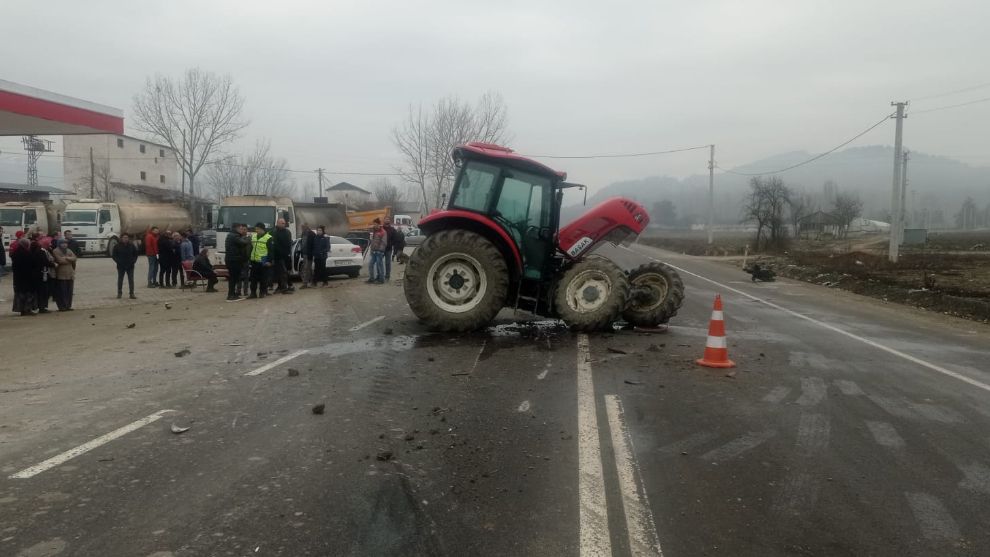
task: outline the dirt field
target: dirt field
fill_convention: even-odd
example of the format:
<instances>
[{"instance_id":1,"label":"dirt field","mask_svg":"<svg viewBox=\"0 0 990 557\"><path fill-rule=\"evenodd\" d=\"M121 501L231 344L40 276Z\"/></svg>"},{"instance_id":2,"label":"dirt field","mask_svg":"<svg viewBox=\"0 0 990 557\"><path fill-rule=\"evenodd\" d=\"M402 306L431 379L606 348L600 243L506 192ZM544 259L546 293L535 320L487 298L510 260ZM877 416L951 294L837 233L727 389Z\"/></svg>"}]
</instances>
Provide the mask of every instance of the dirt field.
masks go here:
<instances>
[{"instance_id":1,"label":"dirt field","mask_svg":"<svg viewBox=\"0 0 990 557\"><path fill-rule=\"evenodd\" d=\"M891 265L886 258L887 238L881 235L863 236L840 240L794 240L783 253L770 255L751 254L746 262L760 261L768 264L780 275L872 297L984 322L990 322L990 231L933 233L924 247L903 247L899 264ZM710 247L703 232L673 232L665 235L642 238L641 243L691 255L728 256L741 256L747 244L752 244L752 236L716 234L714 244ZM725 262L742 268L743 258L737 257Z\"/></svg>"}]
</instances>

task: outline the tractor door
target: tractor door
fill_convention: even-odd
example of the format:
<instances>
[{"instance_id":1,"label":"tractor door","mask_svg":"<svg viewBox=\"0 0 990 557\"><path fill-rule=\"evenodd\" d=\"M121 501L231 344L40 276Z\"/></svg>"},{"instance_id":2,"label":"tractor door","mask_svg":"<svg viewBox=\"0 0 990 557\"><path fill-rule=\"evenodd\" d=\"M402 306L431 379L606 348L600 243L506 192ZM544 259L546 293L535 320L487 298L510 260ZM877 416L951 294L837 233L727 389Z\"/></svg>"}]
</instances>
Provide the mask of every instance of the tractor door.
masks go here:
<instances>
[{"instance_id":1,"label":"tractor door","mask_svg":"<svg viewBox=\"0 0 990 557\"><path fill-rule=\"evenodd\" d=\"M523 277L538 280L542 278L546 263L553 253L554 223L552 217L552 187L548 178L512 169L505 169L503 173L503 182L493 216L511 235L520 247L523 261Z\"/></svg>"}]
</instances>

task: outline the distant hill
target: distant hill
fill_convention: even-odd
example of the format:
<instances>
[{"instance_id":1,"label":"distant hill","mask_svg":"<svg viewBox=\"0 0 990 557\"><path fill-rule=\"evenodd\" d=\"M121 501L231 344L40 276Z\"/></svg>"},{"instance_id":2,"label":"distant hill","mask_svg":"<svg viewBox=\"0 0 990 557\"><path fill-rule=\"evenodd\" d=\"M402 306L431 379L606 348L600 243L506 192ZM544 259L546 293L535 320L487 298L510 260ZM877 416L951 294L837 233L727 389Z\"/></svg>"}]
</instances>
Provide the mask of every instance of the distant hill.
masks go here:
<instances>
[{"instance_id":1,"label":"distant hill","mask_svg":"<svg viewBox=\"0 0 990 557\"><path fill-rule=\"evenodd\" d=\"M882 216L889 210L893 167L893 148L888 146L866 146L846 149L804 166L778 174L790 188L813 195L821 205L826 205L823 187L826 181L833 181L840 191L853 191L858 193L864 202L864 215ZM972 197L980 208L990 205L990 167L971 166L947 157L911 152L908 170L908 196L909 210L914 206L942 209L948 219L956 213L966 197ZM695 175L680 179L664 176L655 176L613 183L588 198L588 206L612 196L630 197L642 203L649 209L664 199L674 202L679 218L701 222L706 214L708 183L708 175ZM717 222L734 223L739 222L741 205L747 191L750 178L716 170L715 184ZM729 169L734 172L748 173L763 172L796 164L814 156L806 152L796 151L781 154ZM564 210L564 222L568 221L580 214L584 207L571 205Z\"/></svg>"}]
</instances>

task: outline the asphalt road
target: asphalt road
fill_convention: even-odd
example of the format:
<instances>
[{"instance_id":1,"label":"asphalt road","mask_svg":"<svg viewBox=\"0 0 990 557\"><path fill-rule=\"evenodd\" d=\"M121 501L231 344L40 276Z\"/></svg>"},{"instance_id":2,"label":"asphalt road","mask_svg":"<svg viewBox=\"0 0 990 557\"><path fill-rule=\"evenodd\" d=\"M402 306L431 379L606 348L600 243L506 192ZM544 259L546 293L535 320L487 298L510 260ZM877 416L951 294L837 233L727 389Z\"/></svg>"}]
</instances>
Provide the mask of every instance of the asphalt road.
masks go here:
<instances>
[{"instance_id":1,"label":"asphalt road","mask_svg":"<svg viewBox=\"0 0 990 557\"><path fill-rule=\"evenodd\" d=\"M717 263L636 247L606 251L627 268L658 256L681 268L689 296L667 333L572 334L549 322L519 323L509 311L487 332L465 335L431 335L412 318L397 282L375 287L356 280L335 280L331 287L255 301L224 303L221 295L177 293L170 303L143 301L44 317L0 318L0 555L188 556L192 555L658 555L990 555L990 335L984 326L799 283L751 284L741 272ZM733 372L698 367L715 292L723 297Z\"/></svg>"}]
</instances>

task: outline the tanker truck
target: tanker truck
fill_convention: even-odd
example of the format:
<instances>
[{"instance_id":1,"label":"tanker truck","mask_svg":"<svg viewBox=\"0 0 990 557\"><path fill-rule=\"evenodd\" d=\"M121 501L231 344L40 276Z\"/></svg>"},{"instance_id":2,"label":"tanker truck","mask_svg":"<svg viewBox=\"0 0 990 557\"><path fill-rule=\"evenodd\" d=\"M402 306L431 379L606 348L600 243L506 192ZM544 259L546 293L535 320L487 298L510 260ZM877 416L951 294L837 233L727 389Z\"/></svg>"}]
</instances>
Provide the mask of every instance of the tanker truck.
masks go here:
<instances>
[{"instance_id":1,"label":"tanker truck","mask_svg":"<svg viewBox=\"0 0 990 557\"><path fill-rule=\"evenodd\" d=\"M104 202L94 199L82 199L67 204L62 217L62 231L72 231L74 237L80 244L83 254L94 254L101 253L109 256L119 240L121 234L127 233L140 246L146 231L152 226L156 226L163 230L184 230L193 224L190 212L179 205L163 203L122 203Z\"/></svg>"},{"instance_id":2,"label":"tanker truck","mask_svg":"<svg viewBox=\"0 0 990 557\"><path fill-rule=\"evenodd\" d=\"M46 233L51 233L59 229L59 209L64 208L64 204L60 202L57 204L50 202L7 202L0 205L0 225L3 229L2 241L4 249L9 251L10 243L15 237L18 230L34 230L39 228Z\"/></svg>"},{"instance_id":3,"label":"tanker truck","mask_svg":"<svg viewBox=\"0 0 990 557\"><path fill-rule=\"evenodd\" d=\"M264 223L268 230L272 230L278 219L285 219L294 243L301 233L301 225L305 223L315 230L319 226L325 226L327 235L344 235L348 229L348 219L341 204L331 203L308 203L294 202L291 198L260 195L229 196L223 200L219 208L216 220L217 244L212 256L214 263L222 263L225 255L226 238L233 224L238 223L246 224L251 232L258 221Z\"/></svg>"}]
</instances>

